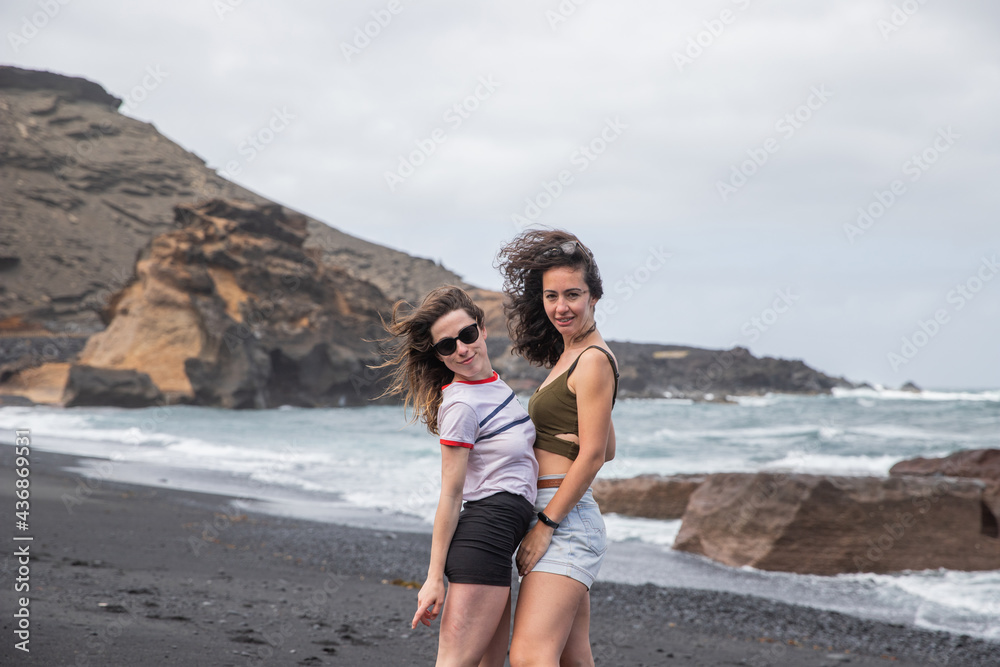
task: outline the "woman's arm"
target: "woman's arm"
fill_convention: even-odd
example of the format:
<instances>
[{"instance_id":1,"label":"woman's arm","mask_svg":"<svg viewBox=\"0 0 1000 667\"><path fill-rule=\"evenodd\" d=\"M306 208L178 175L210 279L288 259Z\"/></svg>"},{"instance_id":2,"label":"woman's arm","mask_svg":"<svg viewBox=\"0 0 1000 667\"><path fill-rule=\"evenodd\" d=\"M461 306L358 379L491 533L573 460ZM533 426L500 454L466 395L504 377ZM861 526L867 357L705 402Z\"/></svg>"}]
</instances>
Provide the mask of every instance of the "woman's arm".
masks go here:
<instances>
[{"instance_id":1,"label":"woman's arm","mask_svg":"<svg viewBox=\"0 0 1000 667\"><path fill-rule=\"evenodd\" d=\"M545 515L557 523L565 518L590 486L606 459L608 446L612 439L611 413L614 382L614 372L603 353L595 350L582 353L573 376L578 411L579 453L555 494L544 510ZM523 539L516 558L519 572L522 576L531 570L547 549L554 530L539 521Z\"/></svg>"},{"instance_id":2,"label":"woman's arm","mask_svg":"<svg viewBox=\"0 0 1000 667\"><path fill-rule=\"evenodd\" d=\"M442 477L441 492L433 525L431 557L426 580L418 594L418 607L410 627L415 629L419 621L428 626L439 614L445 598L444 569L448 551L458 520L462 505L463 491L470 449L459 446L441 445L442 453Z\"/></svg>"}]
</instances>

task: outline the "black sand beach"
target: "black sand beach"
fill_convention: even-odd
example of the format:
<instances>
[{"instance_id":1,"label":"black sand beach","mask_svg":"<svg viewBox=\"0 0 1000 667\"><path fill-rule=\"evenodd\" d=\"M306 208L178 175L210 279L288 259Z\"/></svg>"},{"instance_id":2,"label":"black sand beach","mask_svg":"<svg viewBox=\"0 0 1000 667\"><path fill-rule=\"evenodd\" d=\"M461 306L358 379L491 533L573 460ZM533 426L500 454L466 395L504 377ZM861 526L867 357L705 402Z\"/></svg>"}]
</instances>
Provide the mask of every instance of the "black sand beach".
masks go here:
<instances>
[{"instance_id":1,"label":"black sand beach","mask_svg":"<svg viewBox=\"0 0 1000 667\"><path fill-rule=\"evenodd\" d=\"M237 511L226 497L86 480L64 470L74 458L35 450L30 454L30 530L16 530L12 446L0 447L0 497L9 517L2 569L0 665L140 665L431 665L434 661L437 627L409 630L417 593L402 584L422 581L429 553L429 534L373 531ZM978 667L1000 664L1000 645L971 638L881 623L739 595L600 582L593 587L592 641L598 665L780 665L938 665ZM29 598L29 653L17 649L16 617L22 596ZM28 574L12 552L29 545ZM15 592L20 579L31 590ZM13 541L13 536L32 536L32 541Z\"/></svg>"}]
</instances>

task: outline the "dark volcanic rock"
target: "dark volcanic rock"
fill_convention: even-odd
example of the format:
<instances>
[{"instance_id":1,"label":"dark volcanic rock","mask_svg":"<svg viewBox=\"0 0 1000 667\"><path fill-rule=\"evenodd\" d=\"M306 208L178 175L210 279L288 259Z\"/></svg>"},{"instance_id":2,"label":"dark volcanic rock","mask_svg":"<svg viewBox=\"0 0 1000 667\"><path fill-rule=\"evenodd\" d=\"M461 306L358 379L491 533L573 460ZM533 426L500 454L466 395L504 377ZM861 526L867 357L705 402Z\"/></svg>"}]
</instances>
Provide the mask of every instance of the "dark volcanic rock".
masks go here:
<instances>
[{"instance_id":1,"label":"dark volcanic rock","mask_svg":"<svg viewBox=\"0 0 1000 667\"><path fill-rule=\"evenodd\" d=\"M15 394L8 395L0 394L0 407L28 407L36 405L36 403L27 397Z\"/></svg>"},{"instance_id":2,"label":"dark volcanic rock","mask_svg":"<svg viewBox=\"0 0 1000 667\"><path fill-rule=\"evenodd\" d=\"M83 365L73 365L70 370L63 398L63 402L66 407L93 406L105 406L109 405L132 408L147 407L162 403L163 397L148 375L139 371L99 368Z\"/></svg>"},{"instance_id":3,"label":"dark volcanic rock","mask_svg":"<svg viewBox=\"0 0 1000 667\"><path fill-rule=\"evenodd\" d=\"M60 101L76 102L81 101L91 102L114 109L119 107L122 100L108 93L100 85L79 77L72 77L45 71L28 70L7 66L0 66L0 89L53 92L57 93ZM46 109L39 109L34 112L38 115L46 115L54 112L56 104Z\"/></svg>"},{"instance_id":4,"label":"dark volcanic rock","mask_svg":"<svg viewBox=\"0 0 1000 667\"><path fill-rule=\"evenodd\" d=\"M39 366L44 363L72 361L83 348L89 336L68 334L56 335L8 335L0 335L0 382L5 381L12 374L25 369Z\"/></svg>"},{"instance_id":5,"label":"dark volcanic rock","mask_svg":"<svg viewBox=\"0 0 1000 667\"><path fill-rule=\"evenodd\" d=\"M754 357L746 348L737 347L730 350L713 350L694 347L609 341L609 345L618 360L620 373L619 397L670 397L723 402L728 395L762 395L769 392L780 393L828 394L835 387L851 388L858 386L842 378L834 378L809 367L801 361ZM488 348L495 367L509 384L518 391L533 391L547 375L547 370L531 366L523 360L510 355L509 339L488 340Z\"/></svg>"},{"instance_id":6,"label":"dark volcanic rock","mask_svg":"<svg viewBox=\"0 0 1000 667\"><path fill-rule=\"evenodd\" d=\"M711 350L692 347L614 342L610 344L621 366L621 395L648 396L661 396L665 393L672 396L712 400L708 395L717 400L724 399L727 394L742 395L760 395L768 392L817 394L828 393L835 387L854 387L855 385L842 378L834 378L811 368L801 361L754 357L746 348L736 347L729 350Z\"/></svg>"},{"instance_id":7,"label":"dark volcanic rock","mask_svg":"<svg viewBox=\"0 0 1000 667\"><path fill-rule=\"evenodd\" d=\"M748 565L760 569L824 575L852 572L887 572L928 569L983 570L1000 569L1000 547L996 518L983 501L983 484L979 481L909 477L841 477L770 473L713 474L692 494L673 548L703 555L733 567Z\"/></svg>"}]
</instances>

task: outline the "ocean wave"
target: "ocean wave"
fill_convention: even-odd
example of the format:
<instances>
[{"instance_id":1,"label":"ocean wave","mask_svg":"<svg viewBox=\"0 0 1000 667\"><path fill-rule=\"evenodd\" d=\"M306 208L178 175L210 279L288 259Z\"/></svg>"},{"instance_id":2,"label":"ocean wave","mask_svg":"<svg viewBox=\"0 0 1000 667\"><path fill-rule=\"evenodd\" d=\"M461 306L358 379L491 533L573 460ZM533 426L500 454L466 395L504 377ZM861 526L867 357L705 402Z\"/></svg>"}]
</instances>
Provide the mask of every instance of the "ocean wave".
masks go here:
<instances>
[{"instance_id":1,"label":"ocean wave","mask_svg":"<svg viewBox=\"0 0 1000 667\"><path fill-rule=\"evenodd\" d=\"M789 400L790 396L770 393L761 396L727 395L727 400L736 403L742 407L768 407L782 401Z\"/></svg>"},{"instance_id":2,"label":"ocean wave","mask_svg":"<svg viewBox=\"0 0 1000 667\"><path fill-rule=\"evenodd\" d=\"M877 388L859 388L855 389L837 388L832 388L832 396L839 399L844 398L893 400L910 401L955 401L1000 402L1000 390L985 390L976 392L923 390L919 392L913 392L875 387Z\"/></svg>"},{"instance_id":3,"label":"ocean wave","mask_svg":"<svg viewBox=\"0 0 1000 667\"><path fill-rule=\"evenodd\" d=\"M78 431L89 428L92 424L92 415L85 413L75 413L50 408L28 407L1 407L0 412L0 429L12 431L16 429L29 429L33 434L50 432L54 435L74 435ZM85 430L79 437L88 437L89 433Z\"/></svg>"},{"instance_id":4,"label":"ocean wave","mask_svg":"<svg viewBox=\"0 0 1000 667\"><path fill-rule=\"evenodd\" d=\"M977 571L971 572L941 569L888 574L863 573L838 575L837 579L869 584L886 592L890 597L901 596L916 601L914 624L923 628L971 635L995 641L1000 640L1000 626L995 622L1000 616L1000 571Z\"/></svg>"},{"instance_id":5,"label":"ocean wave","mask_svg":"<svg viewBox=\"0 0 1000 667\"><path fill-rule=\"evenodd\" d=\"M248 446L219 445L196 438L177 438L165 448L164 455L175 456L180 458L195 457L223 462L253 461L255 463L280 463L288 465L322 463L331 463L330 454L317 450L307 451L288 446L276 448L268 448Z\"/></svg>"},{"instance_id":6,"label":"ocean wave","mask_svg":"<svg viewBox=\"0 0 1000 667\"><path fill-rule=\"evenodd\" d=\"M127 423L137 419L116 420L113 409L94 408L86 411L34 407L30 408L0 408L0 429L30 428L33 436L44 436L75 441L83 440L93 443L102 443L106 446L97 450L102 451L109 446L166 446L179 441L176 436L157 431L157 422L148 419L139 426L132 426Z\"/></svg>"},{"instance_id":7,"label":"ocean wave","mask_svg":"<svg viewBox=\"0 0 1000 667\"><path fill-rule=\"evenodd\" d=\"M681 520L662 520L632 517L611 513L603 514L607 530L608 539L614 542L632 542L636 541L663 546L672 546L680 529Z\"/></svg>"},{"instance_id":8,"label":"ocean wave","mask_svg":"<svg viewBox=\"0 0 1000 667\"><path fill-rule=\"evenodd\" d=\"M887 476L890 468L904 457L886 455L878 456L819 454L801 451L791 451L781 459L764 464L761 469L765 471L774 471L815 474L851 476Z\"/></svg>"},{"instance_id":9,"label":"ocean wave","mask_svg":"<svg viewBox=\"0 0 1000 667\"><path fill-rule=\"evenodd\" d=\"M275 471L254 471L248 476L251 481L262 485L297 489L308 492L323 493L331 492L330 484L314 482L298 474Z\"/></svg>"},{"instance_id":10,"label":"ocean wave","mask_svg":"<svg viewBox=\"0 0 1000 667\"><path fill-rule=\"evenodd\" d=\"M646 474L666 475L685 474L706 474L726 472L754 472L759 467L745 460L723 455L710 457L704 456L696 458L676 457L678 458L660 457L652 458L631 456L628 450L620 447L618 454L614 460L605 464L598 473L599 479L612 479L629 478Z\"/></svg>"},{"instance_id":11,"label":"ocean wave","mask_svg":"<svg viewBox=\"0 0 1000 667\"><path fill-rule=\"evenodd\" d=\"M913 624L922 628L969 635L993 641L1000 641L1000 626L995 622L1000 615L1000 571L968 572L938 569L885 574L867 572L836 575L833 579L878 593L882 600L895 607L913 609Z\"/></svg>"},{"instance_id":12,"label":"ocean wave","mask_svg":"<svg viewBox=\"0 0 1000 667\"><path fill-rule=\"evenodd\" d=\"M938 605L959 609L994 618L1000 618L1000 571L968 572L941 569L917 573L891 576L889 583L907 593Z\"/></svg>"},{"instance_id":13,"label":"ocean wave","mask_svg":"<svg viewBox=\"0 0 1000 667\"><path fill-rule=\"evenodd\" d=\"M669 428L661 428L653 432L650 439L654 441L658 439L671 440L707 440L740 441L763 440L819 435L824 428L829 428L828 425L816 424L785 424L772 426L744 426L727 429L703 429L681 430Z\"/></svg>"},{"instance_id":14,"label":"ocean wave","mask_svg":"<svg viewBox=\"0 0 1000 667\"><path fill-rule=\"evenodd\" d=\"M672 398L669 392L664 392L664 398L656 400L665 405L687 406L694 405L695 401L693 399L683 398Z\"/></svg>"},{"instance_id":15,"label":"ocean wave","mask_svg":"<svg viewBox=\"0 0 1000 667\"><path fill-rule=\"evenodd\" d=\"M964 440L979 440L977 435L965 434L949 431L936 431L926 428L920 428L911 426L884 423L880 424L852 426L844 431L845 435L862 436L866 439L938 442L945 440L949 441Z\"/></svg>"}]
</instances>

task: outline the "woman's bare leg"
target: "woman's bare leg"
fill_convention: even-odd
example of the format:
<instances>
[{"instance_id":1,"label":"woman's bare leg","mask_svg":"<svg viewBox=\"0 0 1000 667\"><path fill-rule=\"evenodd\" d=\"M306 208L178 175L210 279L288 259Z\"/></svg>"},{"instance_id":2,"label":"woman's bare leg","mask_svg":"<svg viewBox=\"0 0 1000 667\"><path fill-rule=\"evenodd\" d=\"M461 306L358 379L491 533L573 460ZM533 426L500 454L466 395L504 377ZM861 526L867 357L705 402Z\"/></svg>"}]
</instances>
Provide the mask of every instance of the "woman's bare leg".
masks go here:
<instances>
[{"instance_id":1,"label":"woman's bare leg","mask_svg":"<svg viewBox=\"0 0 1000 667\"><path fill-rule=\"evenodd\" d=\"M437 667L474 667L479 664L495 636L502 617L509 606L510 588L501 586L449 583L441 620L437 661Z\"/></svg>"},{"instance_id":2,"label":"woman's bare leg","mask_svg":"<svg viewBox=\"0 0 1000 667\"><path fill-rule=\"evenodd\" d=\"M483 659L479 662L479 667L504 667L507 655L510 636L511 608L511 597L508 588L508 595L506 605L494 635L490 642Z\"/></svg>"},{"instance_id":3,"label":"woman's bare leg","mask_svg":"<svg viewBox=\"0 0 1000 667\"><path fill-rule=\"evenodd\" d=\"M522 578L515 615L513 636L510 653L511 667L521 667L538 665L552 667L559 665L561 656L574 627L578 612L589 591L584 584L566 576L542 572L531 572Z\"/></svg>"},{"instance_id":4,"label":"woman's bare leg","mask_svg":"<svg viewBox=\"0 0 1000 667\"><path fill-rule=\"evenodd\" d=\"M595 664L589 637L590 617L590 600L588 591L584 596L573 622L572 628L560 660L560 667L594 667Z\"/></svg>"}]
</instances>

